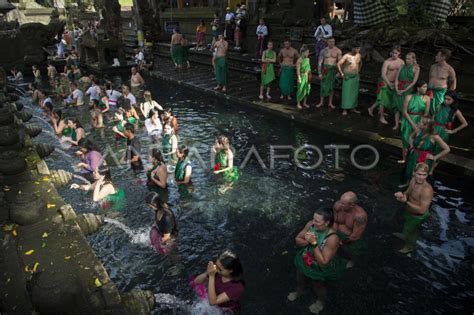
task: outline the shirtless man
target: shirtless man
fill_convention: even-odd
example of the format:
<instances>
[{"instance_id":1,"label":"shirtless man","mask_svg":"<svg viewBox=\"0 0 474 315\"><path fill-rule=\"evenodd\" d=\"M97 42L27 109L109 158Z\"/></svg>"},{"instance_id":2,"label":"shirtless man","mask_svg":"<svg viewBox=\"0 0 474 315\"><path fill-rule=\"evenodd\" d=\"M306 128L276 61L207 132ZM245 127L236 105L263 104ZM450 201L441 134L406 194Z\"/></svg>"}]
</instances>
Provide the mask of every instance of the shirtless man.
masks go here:
<instances>
[{"instance_id":1,"label":"shirtless man","mask_svg":"<svg viewBox=\"0 0 474 315\"><path fill-rule=\"evenodd\" d=\"M50 60L49 62L48 60L47 73L50 80L54 80L57 74L57 71L55 67Z\"/></svg>"},{"instance_id":2,"label":"shirtless man","mask_svg":"<svg viewBox=\"0 0 474 315\"><path fill-rule=\"evenodd\" d=\"M405 221L402 233L394 233L394 235L406 241L406 245L398 252L405 254L413 251L415 242L419 232L419 228L426 220L430 216L429 208L433 198L433 188L426 180L429 173L429 166L423 162L416 165L414 176L411 180L407 189L405 192L397 192L394 195L399 202L406 204L404 215Z\"/></svg>"},{"instance_id":3,"label":"shirtless man","mask_svg":"<svg viewBox=\"0 0 474 315\"><path fill-rule=\"evenodd\" d=\"M335 216L334 227L341 239L343 244L349 244L358 241L362 236L367 225L367 214L363 208L358 205L358 199L356 193L349 191L343 194L338 201L334 204L333 208Z\"/></svg>"},{"instance_id":4,"label":"shirtless man","mask_svg":"<svg viewBox=\"0 0 474 315\"><path fill-rule=\"evenodd\" d=\"M395 46L392 50L389 58L384 61L381 72L381 77L378 82L377 87L377 98L375 102L368 110L369 115L373 118L373 111L375 107L379 106L379 121L383 124L388 124L384 116L385 108L393 111L394 107L394 103L395 83L398 73L405 63L400 57L401 53L401 49L400 46Z\"/></svg>"},{"instance_id":5,"label":"shirtless man","mask_svg":"<svg viewBox=\"0 0 474 315\"><path fill-rule=\"evenodd\" d=\"M453 91L456 90L457 85L456 74L454 69L447 62L451 56L451 51L447 49L441 49L437 54L435 58L436 63L431 66L429 76L429 89L431 90L432 96L430 111L431 115L435 113L438 106L444 102L444 95L448 89Z\"/></svg>"},{"instance_id":6,"label":"shirtless man","mask_svg":"<svg viewBox=\"0 0 474 315\"><path fill-rule=\"evenodd\" d=\"M359 83L360 79L359 74L361 70L362 64L362 59L360 53L360 45L355 42L352 46L351 52L345 54L337 63L338 72L343 79L342 90L342 94L341 107L343 110L343 116L347 115L347 110L359 114L360 112L354 108L356 108L358 104L359 88Z\"/></svg>"},{"instance_id":7,"label":"shirtless man","mask_svg":"<svg viewBox=\"0 0 474 315\"><path fill-rule=\"evenodd\" d=\"M292 100L291 94L294 93L295 83L295 67L296 63L299 58L299 54L297 50L291 46L291 42L288 40L284 40L284 47L280 51L278 55L278 60L280 64L281 72L279 81L279 85L281 92L280 100L286 96L288 100Z\"/></svg>"},{"instance_id":8,"label":"shirtless man","mask_svg":"<svg viewBox=\"0 0 474 315\"><path fill-rule=\"evenodd\" d=\"M319 56L318 65L318 77L321 82L320 89L320 103L316 107L318 108L323 106L325 97L329 96L329 100L328 107L335 110L335 106L333 105L334 85L336 77L337 69L337 63L342 57L342 52L339 48L335 46L335 39L332 37L326 39L328 46L322 50Z\"/></svg>"},{"instance_id":9,"label":"shirtless man","mask_svg":"<svg viewBox=\"0 0 474 315\"><path fill-rule=\"evenodd\" d=\"M182 52L183 49L181 44L182 40L182 36L176 28L175 28L171 37L171 44L170 51L171 57L175 65L175 68L181 68L183 63Z\"/></svg>"},{"instance_id":10,"label":"shirtless man","mask_svg":"<svg viewBox=\"0 0 474 315\"><path fill-rule=\"evenodd\" d=\"M145 83L144 79L143 78L137 70L137 68L136 67L132 67L131 70L131 76L130 80L131 92L135 95L139 96L140 95L142 90Z\"/></svg>"},{"instance_id":11,"label":"shirtless man","mask_svg":"<svg viewBox=\"0 0 474 315\"><path fill-rule=\"evenodd\" d=\"M228 42L224 38L224 37L221 33L218 38L213 47L215 51L215 57L213 57L214 62L215 73L217 85L214 90L222 89L222 92L226 92L226 88L228 81L227 64L227 60L226 56L228 48Z\"/></svg>"}]
</instances>

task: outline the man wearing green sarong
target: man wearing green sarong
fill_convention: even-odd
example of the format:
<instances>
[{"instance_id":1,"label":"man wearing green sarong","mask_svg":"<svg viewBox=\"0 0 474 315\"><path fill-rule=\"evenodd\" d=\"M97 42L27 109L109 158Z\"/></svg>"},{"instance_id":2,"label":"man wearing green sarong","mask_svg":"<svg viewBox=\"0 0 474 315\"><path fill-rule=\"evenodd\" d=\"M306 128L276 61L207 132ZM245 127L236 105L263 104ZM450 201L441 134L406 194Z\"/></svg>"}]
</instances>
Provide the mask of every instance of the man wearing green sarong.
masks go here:
<instances>
[{"instance_id":1,"label":"man wearing green sarong","mask_svg":"<svg viewBox=\"0 0 474 315\"><path fill-rule=\"evenodd\" d=\"M183 48L181 44L182 38L182 36L176 28L174 30L173 28L173 33L171 39L171 43L170 54L173 62L175 66L175 68L181 68L183 63Z\"/></svg>"},{"instance_id":2,"label":"man wearing green sarong","mask_svg":"<svg viewBox=\"0 0 474 315\"><path fill-rule=\"evenodd\" d=\"M334 86L336 78L337 68L336 64L342 57L342 53L340 49L335 46L335 39L332 37L326 39L328 46L322 50L319 56L318 67L318 77L320 81L320 103L316 107L318 108L323 106L324 102L324 98L329 96L329 102L328 104L329 108L334 109L335 107L333 104Z\"/></svg>"},{"instance_id":3,"label":"man wearing green sarong","mask_svg":"<svg viewBox=\"0 0 474 315\"><path fill-rule=\"evenodd\" d=\"M228 42L224 40L224 35L220 34L217 41L214 43L215 56L213 64L214 64L216 79L217 85L214 90L222 89L222 92L226 92L226 87L228 83L228 77L227 60L226 56L228 48Z\"/></svg>"},{"instance_id":4,"label":"man wearing green sarong","mask_svg":"<svg viewBox=\"0 0 474 315\"><path fill-rule=\"evenodd\" d=\"M441 49L437 54L435 58L436 63L431 66L429 76L429 90L431 91L432 97L430 108L430 113L433 114L436 112L438 106L444 102L444 96L447 90L455 91L457 86L456 73L452 66L447 63L447 62L451 56L451 51L447 49Z\"/></svg>"},{"instance_id":5,"label":"man wearing green sarong","mask_svg":"<svg viewBox=\"0 0 474 315\"><path fill-rule=\"evenodd\" d=\"M433 198L433 188L426 180L429 173L429 166L424 163L418 163L415 169L414 176L411 180L406 192L398 192L394 194L398 201L406 204L406 206L404 215L405 221L402 233L394 233L394 235L406 241L406 245L400 250L400 253L406 254L413 251L419 231L419 227L423 224L430 215L429 208Z\"/></svg>"},{"instance_id":6,"label":"man wearing green sarong","mask_svg":"<svg viewBox=\"0 0 474 315\"><path fill-rule=\"evenodd\" d=\"M354 108L358 106L359 87L359 75L362 65L362 61L360 53L360 45L355 42L352 46L352 50L341 58L337 64L337 67L340 75L343 79L342 90L342 97L341 106L343 110L343 116L347 115L347 110L359 114L360 112Z\"/></svg>"},{"instance_id":7,"label":"man wearing green sarong","mask_svg":"<svg viewBox=\"0 0 474 315\"><path fill-rule=\"evenodd\" d=\"M294 91L295 87L295 80L296 72L295 63L299 58L299 54L297 50L292 47L289 40L285 40L284 44L284 48L281 49L278 55L278 60L280 64L280 74L279 85L281 92L280 100L287 96L287 100L292 100L291 95Z\"/></svg>"},{"instance_id":8,"label":"man wearing green sarong","mask_svg":"<svg viewBox=\"0 0 474 315\"><path fill-rule=\"evenodd\" d=\"M397 76L401 68L404 66L405 62L400 58L401 52L401 46L395 46L392 50L389 58L384 61L381 72L381 76L377 83L376 91L377 97L375 102L368 110L369 115L373 117L373 111L377 106L379 109L379 121L383 124L389 124L385 118L385 110L392 112L396 110L394 96L395 98L395 85Z\"/></svg>"},{"instance_id":9,"label":"man wearing green sarong","mask_svg":"<svg viewBox=\"0 0 474 315\"><path fill-rule=\"evenodd\" d=\"M334 204L333 209L335 219L334 222L333 229L337 231L337 234L341 240L342 244L341 249L344 257L352 260L352 257L357 256L366 246L362 239L362 237L367 226L368 218L366 211L362 207L358 205L358 199L356 193L349 191L342 195L340 199ZM353 262L349 261L347 266L352 266Z\"/></svg>"}]
</instances>

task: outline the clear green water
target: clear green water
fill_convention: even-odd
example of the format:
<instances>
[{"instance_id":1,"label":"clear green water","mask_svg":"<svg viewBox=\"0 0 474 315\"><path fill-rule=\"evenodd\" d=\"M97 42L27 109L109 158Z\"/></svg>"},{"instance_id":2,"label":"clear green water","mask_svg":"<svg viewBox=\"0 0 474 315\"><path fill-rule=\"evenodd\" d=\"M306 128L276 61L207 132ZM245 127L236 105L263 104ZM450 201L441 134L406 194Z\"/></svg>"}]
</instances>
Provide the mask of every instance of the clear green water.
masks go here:
<instances>
[{"instance_id":1,"label":"clear green water","mask_svg":"<svg viewBox=\"0 0 474 315\"><path fill-rule=\"evenodd\" d=\"M343 150L340 170L334 170L334 153L322 147L328 144L358 144L330 134L310 131L290 121L225 103L154 80L152 87L153 96L163 105L172 107L179 121L181 142L196 147L206 163L210 160L210 146L218 134L228 135L235 149L236 162L241 163L253 145L269 167L269 145L291 145L312 144L320 147L325 155L321 166L315 170L305 171L289 160L277 160L274 169L262 169L254 158L243 170L240 180L223 195L217 191L224 183L210 173L210 165L204 170L194 163L193 178L194 191L190 195L180 193L173 184L169 190L169 199L178 221L179 232L177 249L167 257L157 255L148 243L148 233L153 221L152 212L142 203L149 189L143 184L144 174L136 176L133 172L113 165L112 172L116 186L126 189L127 207L118 220L129 228L128 234L113 224L106 225L88 239L113 280L122 291L138 288L174 295L185 314L183 305L197 300L188 285L190 277L205 270L207 262L226 249L234 249L240 256L245 269L246 291L242 301L244 314L305 314L310 303L310 294L293 303L288 303L285 296L296 287L294 261L294 237L311 217L314 208L331 206L344 191L353 190L358 194L361 206L369 213L369 224L365 234L368 250L352 269L348 270L341 281L330 284L325 314L436 313L472 313L473 285L474 230L472 226L472 184L458 179L444 179L435 182L435 197L432 205L433 219L424 224L417 248L409 257L397 254L400 244L390 235L401 228L396 224L403 208L393 197L401 170L396 162L397 156L381 151L379 165L370 171L359 171L348 162L349 154ZM99 209L85 192L62 188L59 193L79 212L95 212ZM51 168L71 169L71 161L76 161L57 151L46 160ZM103 148L113 145L113 135L110 129L92 132L90 136ZM46 130L34 141L58 143ZM150 142L141 129L139 136L142 141L144 158ZM173 314L169 307L157 305L155 314ZM83 109L77 114L88 122L88 111ZM315 157L309 152L307 156L309 164ZM187 313L203 312L195 308ZM43 121L37 122L48 130Z\"/></svg>"}]
</instances>

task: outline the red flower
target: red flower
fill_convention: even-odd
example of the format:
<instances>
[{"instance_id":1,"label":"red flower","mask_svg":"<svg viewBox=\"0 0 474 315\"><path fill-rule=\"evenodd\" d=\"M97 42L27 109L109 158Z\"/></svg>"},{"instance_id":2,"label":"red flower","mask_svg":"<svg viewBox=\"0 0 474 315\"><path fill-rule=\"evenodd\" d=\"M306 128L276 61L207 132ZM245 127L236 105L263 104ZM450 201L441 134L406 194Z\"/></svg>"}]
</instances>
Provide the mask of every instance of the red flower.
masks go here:
<instances>
[{"instance_id":1,"label":"red flower","mask_svg":"<svg viewBox=\"0 0 474 315\"><path fill-rule=\"evenodd\" d=\"M221 168L219 163L216 163L214 166L214 171L220 170L220 168Z\"/></svg>"},{"instance_id":2,"label":"red flower","mask_svg":"<svg viewBox=\"0 0 474 315\"><path fill-rule=\"evenodd\" d=\"M433 100L433 91L432 90L428 90L426 94L430 99L430 102L432 98Z\"/></svg>"},{"instance_id":3,"label":"red flower","mask_svg":"<svg viewBox=\"0 0 474 315\"><path fill-rule=\"evenodd\" d=\"M453 129L453 125L452 122L448 122L447 124L447 128L448 130L452 130Z\"/></svg>"},{"instance_id":4,"label":"red flower","mask_svg":"<svg viewBox=\"0 0 474 315\"><path fill-rule=\"evenodd\" d=\"M322 73L323 75L327 75L328 73L328 68L326 67L322 67Z\"/></svg>"},{"instance_id":5,"label":"red flower","mask_svg":"<svg viewBox=\"0 0 474 315\"><path fill-rule=\"evenodd\" d=\"M110 207L110 203L109 202L106 202L102 203L102 208L105 209L109 209Z\"/></svg>"},{"instance_id":6,"label":"red flower","mask_svg":"<svg viewBox=\"0 0 474 315\"><path fill-rule=\"evenodd\" d=\"M311 83L312 79L312 72L309 71L308 74L308 83Z\"/></svg>"},{"instance_id":7,"label":"red flower","mask_svg":"<svg viewBox=\"0 0 474 315\"><path fill-rule=\"evenodd\" d=\"M309 252L305 252L303 256L303 260L305 264L309 267L313 264L313 258Z\"/></svg>"}]
</instances>

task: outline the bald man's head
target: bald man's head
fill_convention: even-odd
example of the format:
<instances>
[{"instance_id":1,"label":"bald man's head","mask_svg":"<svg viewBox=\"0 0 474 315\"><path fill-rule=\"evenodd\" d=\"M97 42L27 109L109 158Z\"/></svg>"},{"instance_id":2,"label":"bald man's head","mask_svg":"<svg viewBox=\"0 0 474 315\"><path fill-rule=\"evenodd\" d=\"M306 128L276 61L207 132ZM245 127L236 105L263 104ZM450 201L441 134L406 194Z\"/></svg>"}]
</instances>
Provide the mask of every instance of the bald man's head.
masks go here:
<instances>
[{"instance_id":1,"label":"bald man's head","mask_svg":"<svg viewBox=\"0 0 474 315\"><path fill-rule=\"evenodd\" d=\"M340 199L340 203L341 203L345 210L348 210L355 206L358 202L358 200L357 196L354 192L350 191L348 191L343 194Z\"/></svg>"}]
</instances>

